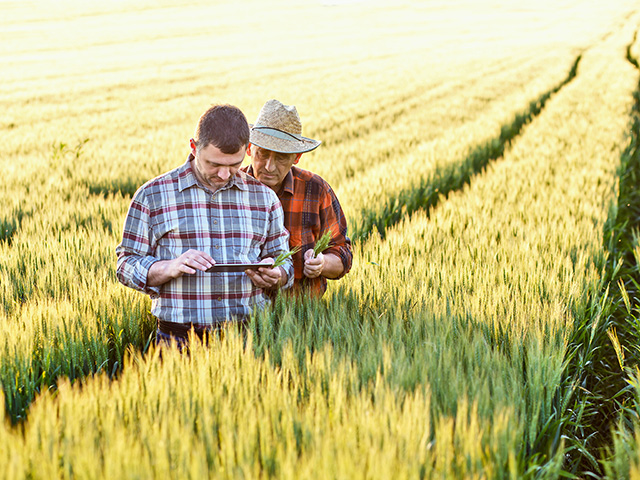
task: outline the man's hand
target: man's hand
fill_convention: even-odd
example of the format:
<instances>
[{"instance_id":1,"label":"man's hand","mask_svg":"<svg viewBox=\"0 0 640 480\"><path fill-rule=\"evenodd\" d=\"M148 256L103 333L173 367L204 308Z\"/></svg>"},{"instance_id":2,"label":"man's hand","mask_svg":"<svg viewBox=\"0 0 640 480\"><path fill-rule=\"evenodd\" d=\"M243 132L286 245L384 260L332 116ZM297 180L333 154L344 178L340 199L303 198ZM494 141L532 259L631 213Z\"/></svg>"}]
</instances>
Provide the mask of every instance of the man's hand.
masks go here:
<instances>
[{"instance_id":1,"label":"man's hand","mask_svg":"<svg viewBox=\"0 0 640 480\"><path fill-rule=\"evenodd\" d=\"M249 277L255 286L259 288L266 289L282 286L287 282L287 275L285 271L282 267L276 267L274 268L266 266L268 267L261 267L256 270L245 270L245 272ZM271 265L275 262L273 258L266 258L259 263L264 263L267 265Z\"/></svg>"},{"instance_id":2,"label":"man's hand","mask_svg":"<svg viewBox=\"0 0 640 480\"><path fill-rule=\"evenodd\" d=\"M305 276L312 279L321 276L332 279L338 278L344 272L344 266L341 259L338 255L331 253L320 253L317 257L313 258L313 249L308 249L304 255L304 265L303 272Z\"/></svg>"},{"instance_id":3,"label":"man's hand","mask_svg":"<svg viewBox=\"0 0 640 480\"><path fill-rule=\"evenodd\" d=\"M204 271L216 264L214 259L208 254L197 250L191 249L174 259L155 262L149 270L147 277L147 284L150 286L158 286L185 274L194 274L197 270Z\"/></svg>"},{"instance_id":4,"label":"man's hand","mask_svg":"<svg viewBox=\"0 0 640 480\"><path fill-rule=\"evenodd\" d=\"M306 277L311 278L316 278L322 274L325 264L325 259L324 255L320 252L315 258L313 255L313 249L308 249L304 254L304 267L303 272Z\"/></svg>"}]
</instances>

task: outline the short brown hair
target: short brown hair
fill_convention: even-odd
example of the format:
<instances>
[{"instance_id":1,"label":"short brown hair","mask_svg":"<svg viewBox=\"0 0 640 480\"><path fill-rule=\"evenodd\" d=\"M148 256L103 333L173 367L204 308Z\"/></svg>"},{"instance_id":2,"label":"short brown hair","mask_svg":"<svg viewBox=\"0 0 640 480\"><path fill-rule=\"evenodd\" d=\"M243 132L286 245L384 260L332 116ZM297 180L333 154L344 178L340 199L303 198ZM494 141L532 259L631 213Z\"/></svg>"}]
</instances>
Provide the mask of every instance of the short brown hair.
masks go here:
<instances>
[{"instance_id":1,"label":"short brown hair","mask_svg":"<svg viewBox=\"0 0 640 480\"><path fill-rule=\"evenodd\" d=\"M224 105L215 105L208 109L200 118L194 136L194 140L198 151L206 147L211 144L217 148L223 153L228 154L234 154L248 146L250 133L247 119L240 109L232 105L226 104Z\"/></svg>"}]
</instances>

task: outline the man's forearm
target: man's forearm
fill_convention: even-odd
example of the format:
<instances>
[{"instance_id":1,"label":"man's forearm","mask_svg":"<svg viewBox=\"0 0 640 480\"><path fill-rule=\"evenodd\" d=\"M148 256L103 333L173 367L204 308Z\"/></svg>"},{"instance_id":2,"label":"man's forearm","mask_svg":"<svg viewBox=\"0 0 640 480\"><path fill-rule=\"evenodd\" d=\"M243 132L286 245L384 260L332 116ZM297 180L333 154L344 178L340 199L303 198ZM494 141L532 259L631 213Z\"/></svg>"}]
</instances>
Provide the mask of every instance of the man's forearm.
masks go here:
<instances>
[{"instance_id":1,"label":"man's forearm","mask_svg":"<svg viewBox=\"0 0 640 480\"><path fill-rule=\"evenodd\" d=\"M153 287L162 285L167 282L174 278L170 273L169 268L171 261L169 260L161 260L163 261L158 261L152 264L148 271L147 281L147 285Z\"/></svg>"},{"instance_id":2,"label":"man's forearm","mask_svg":"<svg viewBox=\"0 0 640 480\"><path fill-rule=\"evenodd\" d=\"M341 258L337 255L331 253L323 254L324 258L324 266L322 270L322 276L332 279L338 278L342 274L344 270L344 266Z\"/></svg>"}]
</instances>

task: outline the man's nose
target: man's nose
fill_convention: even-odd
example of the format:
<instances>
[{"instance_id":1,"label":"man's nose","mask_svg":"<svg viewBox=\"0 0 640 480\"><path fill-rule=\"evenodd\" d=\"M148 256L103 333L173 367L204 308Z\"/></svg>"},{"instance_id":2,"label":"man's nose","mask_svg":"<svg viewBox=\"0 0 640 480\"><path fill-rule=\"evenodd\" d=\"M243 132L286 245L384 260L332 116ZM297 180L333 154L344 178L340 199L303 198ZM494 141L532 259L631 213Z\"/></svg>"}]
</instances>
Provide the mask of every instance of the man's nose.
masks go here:
<instances>
[{"instance_id":1,"label":"man's nose","mask_svg":"<svg viewBox=\"0 0 640 480\"><path fill-rule=\"evenodd\" d=\"M265 168L268 172L272 172L275 171L275 160L273 157L269 157L266 163Z\"/></svg>"},{"instance_id":2,"label":"man's nose","mask_svg":"<svg viewBox=\"0 0 640 480\"><path fill-rule=\"evenodd\" d=\"M224 180L228 179L230 177L230 173L231 173L229 168L220 168L218 172L218 177Z\"/></svg>"}]
</instances>

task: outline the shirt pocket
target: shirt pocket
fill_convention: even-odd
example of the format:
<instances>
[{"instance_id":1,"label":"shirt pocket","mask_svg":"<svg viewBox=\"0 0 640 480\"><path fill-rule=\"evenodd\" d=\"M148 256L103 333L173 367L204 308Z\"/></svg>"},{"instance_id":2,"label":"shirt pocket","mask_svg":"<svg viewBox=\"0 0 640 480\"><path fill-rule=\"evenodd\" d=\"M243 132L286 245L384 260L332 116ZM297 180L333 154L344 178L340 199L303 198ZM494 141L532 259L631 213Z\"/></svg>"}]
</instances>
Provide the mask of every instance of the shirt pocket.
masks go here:
<instances>
[{"instance_id":1,"label":"shirt pocket","mask_svg":"<svg viewBox=\"0 0 640 480\"><path fill-rule=\"evenodd\" d=\"M235 254L245 257L251 262L259 260L262 250L267 238L268 228L268 220L264 212L250 212L241 219L241 231L233 237L233 249Z\"/></svg>"},{"instance_id":2,"label":"shirt pocket","mask_svg":"<svg viewBox=\"0 0 640 480\"><path fill-rule=\"evenodd\" d=\"M193 229L193 221L189 219L186 215L173 217L157 224L153 228L153 233L156 246L156 256L164 259L168 258L172 259L191 249L202 250L201 242Z\"/></svg>"},{"instance_id":3,"label":"shirt pocket","mask_svg":"<svg viewBox=\"0 0 640 480\"><path fill-rule=\"evenodd\" d=\"M257 257L250 255L248 248L234 246L232 250L233 252L233 258L230 263L253 263L259 261Z\"/></svg>"}]
</instances>

